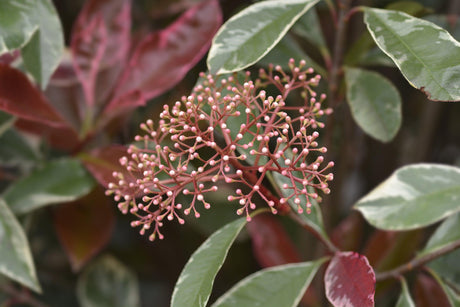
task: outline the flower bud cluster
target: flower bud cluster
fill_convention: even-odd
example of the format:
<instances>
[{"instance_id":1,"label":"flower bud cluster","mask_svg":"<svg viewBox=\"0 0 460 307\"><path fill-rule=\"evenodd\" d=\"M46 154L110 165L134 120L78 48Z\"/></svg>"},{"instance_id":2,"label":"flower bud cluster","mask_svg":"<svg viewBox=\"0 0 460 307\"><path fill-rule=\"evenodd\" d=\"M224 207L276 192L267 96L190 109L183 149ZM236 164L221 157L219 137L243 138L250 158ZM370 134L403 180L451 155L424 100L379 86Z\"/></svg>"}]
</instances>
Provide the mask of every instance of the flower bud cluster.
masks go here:
<instances>
[{"instance_id":1,"label":"flower bud cluster","mask_svg":"<svg viewBox=\"0 0 460 307\"><path fill-rule=\"evenodd\" d=\"M270 67L268 71L260 70L258 79L250 81L250 74L235 74L227 78L201 74L202 81L189 97L184 97L172 106L165 105L157 127L151 119L139 126L146 133L135 137L136 144L129 147L127 156L120 159L120 163L126 168L126 172L114 172L114 182L110 184L106 194L113 195L121 212L136 215L136 220L132 222L132 227L141 227L140 234L149 231L151 240L164 237L159 230L165 220L176 220L183 225L182 214L200 217L199 208L210 209L211 203L207 201L207 193L216 192L223 183L235 185L234 192L226 197L230 201L235 201L240 205L237 214L246 216L250 221L250 211L256 209L256 203L266 203L274 214L289 203L296 205L298 212L309 211L313 199L319 200L318 192L329 193L328 183L334 176L326 171L334 164L330 162L325 164L323 155L327 149L318 145L319 129L325 125L317 119L332 111L321 107L326 95L317 96L313 89L320 81L320 75L313 75L313 70L305 67L305 62L301 61L297 67L292 59L289 63L290 73L285 73L280 66ZM275 173L287 180L280 186L267 188L267 182L272 182ZM301 101L300 105L287 104L288 96ZM189 196L189 201L181 203L182 195ZM265 90L272 92L277 94L269 95Z\"/></svg>"}]
</instances>

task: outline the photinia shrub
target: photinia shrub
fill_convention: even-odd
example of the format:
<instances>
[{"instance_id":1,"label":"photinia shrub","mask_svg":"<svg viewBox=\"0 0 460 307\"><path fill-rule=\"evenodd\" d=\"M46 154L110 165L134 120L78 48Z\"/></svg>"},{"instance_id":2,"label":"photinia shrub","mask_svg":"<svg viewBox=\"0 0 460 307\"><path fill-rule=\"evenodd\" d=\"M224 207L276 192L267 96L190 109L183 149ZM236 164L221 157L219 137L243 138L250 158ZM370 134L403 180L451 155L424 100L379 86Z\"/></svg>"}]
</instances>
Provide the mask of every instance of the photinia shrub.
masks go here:
<instances>
[{"instance_id":1,"label":"photinia shrub","mask_svg":"<svg viewBox=\"0 0 460 307\"><path fill-rule=\"evenodd\" d=\"M0 275L0 302L6 306L98 306L170 306L174 307L233 306L457 306L460 300L459 246L460 183L459 144L460 56L459 25L442 13L458 14L458 7L448 0L429 8L426 1L369 1L331 0L199 1L172 1L86 0L76 19L65 14L66 0L54 7L50 0L0 2ZM63 57L64 37L71 43ZM64 34L56 10L66 26ZM103 250L108 254L90 261ZM113 199L122 214L115 213Z\"/></svg>"}]
</instances>

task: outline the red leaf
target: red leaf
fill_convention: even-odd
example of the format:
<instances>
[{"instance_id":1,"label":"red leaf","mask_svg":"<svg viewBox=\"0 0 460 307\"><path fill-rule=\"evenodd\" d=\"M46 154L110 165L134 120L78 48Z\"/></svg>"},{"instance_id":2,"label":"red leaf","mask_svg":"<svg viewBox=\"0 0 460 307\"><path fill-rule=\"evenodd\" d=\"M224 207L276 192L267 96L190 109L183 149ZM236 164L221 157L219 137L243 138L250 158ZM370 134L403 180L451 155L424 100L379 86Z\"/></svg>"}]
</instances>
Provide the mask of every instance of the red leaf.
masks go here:
<instances>
[{"instance_id":1,"label":"red leaf","mask_svg":"<svg viewBox=\"0 0 460 307\"><path fill-rule=\"evenodd\" d=\"M343 220L340 223L332 232L331 237L332 242L341 250L357 250L360 245L363 233L363 219L360 214L356 212L349 215Z\"/></svg>"},{"instance_id":2,"label":"red leaf","mask_svg":"<svg viewBox=\"0 0 460 307\"><path fill-rule=\"evenodd\" d=\"M7 53L0 55L0 63L2 63L8 65L12 63L15 59L19 57L20 53L19 54L19 50L16 50L10 53Z\"/></svg>"},{"instance_id":3,"label":"red leaf","mask_svg":"<svg viewBox=\"0 0 460 307\"><path fill-rule=\"evenodd\" d=\"M75 131L71 128L67 126L57 127L51 127L46 124L31 121L22 119L20 119L15 122L15 126L21 130L27 132L40 136L44 139L51 145L55 148L69 152L73 152L81 145L81 141L79 137Z\"/></svg>"},{"instance_id":4,"label":"red leaf","mask_svg":"<svg viewBox=\"0 0 460 307\"><path fill-rule=\"evenodd\" d=\"M100 184L107 188L109 183L115 181L112 175L114 171L121 172L126 172L126 169L120 165L119 160L122 157L127 155L127 148L123 146L119 145L113 145L104 147L93 150L90 154L82 156L82 161L88 170ZM126 176L126 178L130 178L130 176Z\"/></svg>"},{"instance_id":5,"label":"red leaf","mask_svg":"<svg viewBox=\"0 0 460 307\"><path fill-rule=\"evenodd\" d=\"M222 17L219 5L217 0L208 0L186 11L182 16L166 29L154 33L147 37L140 43L121 78L114 97L107 109L108 112L117 107L126 95L134 91L140 90L146 99L150 99L159 95L177 84L185 75L202 57L208 49L212 39L222 22Z\"/></svg>"},{"instance_id":6,"label":"red leaf","mask_svg":"<svg viewBox=\"0 0 460 307\"><path fill-rule=\"evenodd\" d=\"M68 256L73 270L77 271L103 248L109 240L114 226L115 217L113 209L109 200L100 189L96 189L88 195L77 201L70 203L57 206L53 208L53 218L54 224L58 237Z\"/></svg>"},{"instance_id":7,"label":"red leaf","mask_svg":"<svg viewBox=\"0 0 460 307\"><path fill-rule=\"evenodd\" d=\"M414 298L416 306L421 307L430 307L434 306L439 307L449 307L451 306L445 293L439 284L432 278L421 273L422 274L418 274L414 286Z\"/></svg>"},{"instance_id":8,"label":"red leaf","mask_svg":"<svg viewBox=\"0 0 460 307\"><path fill-rule=\"evenodd\" d=\"M325 283L326 295L328 299L334 306L341 307L361 307L374 306L375 282L375 274L366 257L354 252L340 252L335 254L328 266L325 273Z\"/></svg>"},{"instance_id":9,"label":"red leaf","mask_svg":"<svg viewBox=\"0 0 460 307\"><path fill-rule=\"evenodd\" d=\"M78 18L72 32L71 46L74 59L74 65L78 76L85 90L85 95L89 105L100 102L105 102L105 100L111 92L126 61L130 47L131 11L131 0L90 0L87 1Z\"/></svg>"},{"instance_id":10,"label":"red leaf","mask_svg":"<svg viewBox=\"0 0 460 307\"><path fill-rule=\"evenodd\" d=\"M42 123L50 126L57 127L65 125L60 115L54 110L46 99L42 94L27 78L22 72L6 65L0 63L0 110L3 110L20 118Z\"/></svg>"},{"instance_id":11,"label":"red leaf","mask_svg":"<svg viewBox=\"0 0 460 307\"><path fill-rule=\"evenodd\" d=\"M252 240L254 254L259 263L263 267L268 267L290 263L298 262L301 260L297 250L284 229L277 219L271 215L266 214L262 215L256 215L251 222L246 225Z\"/></svg>"}]
</instances>

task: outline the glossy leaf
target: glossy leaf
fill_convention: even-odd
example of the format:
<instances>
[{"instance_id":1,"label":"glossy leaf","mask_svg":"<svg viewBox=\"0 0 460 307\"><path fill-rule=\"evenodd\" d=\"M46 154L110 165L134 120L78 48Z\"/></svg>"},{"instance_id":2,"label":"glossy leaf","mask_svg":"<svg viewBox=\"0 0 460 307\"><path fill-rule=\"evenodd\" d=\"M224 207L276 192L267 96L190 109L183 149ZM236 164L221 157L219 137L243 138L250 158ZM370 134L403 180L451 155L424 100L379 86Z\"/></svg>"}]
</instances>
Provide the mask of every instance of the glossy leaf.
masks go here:
<instances>
[{"instance_id":1,"label":"glossy leaf","mask_svg":"<svg viewBox=\"0 0 460 307\"><path fill-rule=\"evenodd\" d=\"M38 154L31 146L23 136L14 129L8 129L5 133L0 135L0 161L2 165L15 165L26 166L28 162L35 162L38 158Z\"/></svg>"},{"instance_id":2,"label":"glossy leaf","mask_svg":"<svg viewBox=\"0 0 460 307\"><path fill-rule=\"evenodd\" d=\"M295 24L293 28L293 31L300 36L306 39L315 45L319 50L323 52L327 50L327 46L321 27L318 16L315 10L313 9L307 11L304 15L303 14Z\"/></svg>"},{"instance_id":3,"label":"glossy leaf","mask_svg":"<svg viewBox=\"0 0 460 307\"><path fill-rule=\"evenodd\" d=\"M428 265L431 269L441 275L444 280L448 281L450 285L455 285L460 292L460 268L458 264L458 260L460 259L460 250L458 247L457 249L430 262Z\"/></svg>"},{"instance_id":4,"label":"glossy leaf","mask_svg":"<svg viewBox=\"0 0 460 307\"><path fill-rule=\"evenodd\" d=\"M381 75L377 73L357 68L345 68L345 76L347 88L347 101L350 107L352 115L357 124L369 135L378 140L383 142L387 142L393 139L400 128L402 119L401 99L398 91L392 83Z\"/></svg>"},{"instance_id":5,"label":"glossy leaf","mask_svg":"<svg viewBox=\"0 0 460 307\"><path fill-rule=\"evenodd\" d=\"M433 306L446 307L452 307L449 302L448 299L440 285L432 278L424 274L417 274L414 287L414 295L415 305L418 307L429 307Z\"/></svg>"},{"instance_id":6,"label":"glossy leaf","mask_svg":"<svg viewBox=\"0 0 460 307\"><path fill-rule=\"evenodd\" d=\"M230 18L219 30L214 39L208 56L207 63L209 71L214 74L221 74L241 70L255 63L268 53L282 38L299 18L318 2L318 0L279 0L275 1L263 1L253 4Z\"/></svg>"},{"instance_id":7,"label":"glossy leaf","mask_svg":"<svg viewBox=\"0 0 460 307\"><path fill-rule=\"evenodd\" d=\"M22 56L27 69L41 85L44 89L52 73L58 65L64 49L64 40L61 25L56 11L53 6L51 1L47 0L38 0L34 1L24 0L18 0L16 1L0 1L0 54L17 49L22 48Z\"/></svg>"},{"instance_id":8,"label":"glossy leaf","mask_svg":"<svg viewBox=\"0 0 460 307\"><path fill-rule=\"evenodd\" d=\"M405 230L414 229L426 226L441 220L460 211L460 168L434 164L415 164L400 168L387 179L355 204L355 209L359 210L368 222L377 228L389 230Z\"/></svg>"},{"instance_id":9,"label":"glossy leaf","mask_svg":"<svg viewBox=\"0 0 460 307\"><path fill-rule=\"evenodd\" d=\"M89 265L79 277L77 285L77 297L81 307L139 307L140 305L138 280L134 273L113 257L109 256L104 256Z\"/></svg>"},{"instance_id":10,"label":"glossy leaf","mask_svg":"<svg viewBox=\"0 0 460 307\"><path fill-rule=\"evenodd\" d=\"M80 154L80 157L84 165L97 181L106 188L108 188L108 184L114 180L113 173L114 171L119 172L127 172L125 168L120 165L119 159L127 155L127 147L120 145L109 145L111 146L101 147L96 149L92 151L88 154Z\"/></svg>"},{"instance_id":11,"label":"glossy leaf","mask_svg":"<svg viewBox=\"0 0 460 307\"><path fill-rule=\"evenodd\" d=\"M221 267L234 240L246 223L246 219L240 218L226 225L217 231L211 236L193 253L180 275L173 292L171 303L171 307L204 307L208 301L212 288L215 276Z\"/></svg>"},{"instance_id":12,"label":"glossy leaf","mask_svg":"<svg viewBox=\"0 0 460 307\"><path fill-rule=\"evenodd\" d=\"M288 32L278 43L275 47L268 52L263 58L258 61L258 64L268 67L269 64L276 64L281 66L285 71L289 71L290 69L288 66L289 61L292 57L296 62L298 62L303 59L306 63L306 65L312 67L319 74L324 76L327 74L326 70L312 59L304 52L302 48Z\"/></svg>"},{"instance_id":13,"label":"glossy leaf","mask_svg":"<svg viewBox=\"0 0 460 307\"><path fill-rule=\"evenodd\" d=\"M96 0L86 1L85 5L79 15L72 32L71 47L73 55L73 63L78 77L85 91L86 100L89 105L97 103L105 102L107 95L112 89L128 56L130 45L131 15L131 0L126 0L104 1ZM110 76L104 76L103 70L110 71Z\"/></svg>"},{"instance_id":14,"label":"glossy leaf","mask_svg":"<svg viewBox=\"0 0 460 307\"><path fill-rule=\"evenodd\" d=\"M427 21L422 20L401 12L369 8L364 8L364 19L369 31L377 44L396 64L411 85L423 91L431 100L450 101L460 100L460 85L458 81L460 77L460 44L445 30Z\"/></svg>"},{"instance_id":15,"label":"glossy leaf","mask_svg":"<svg viewBox=\"0 0 460 307\"><path fill-rule=\"evenodd\" d=\"M324 279L326 292L326 296L331 303L335 306L354 306L359 307L374 306L375 282L375 275L373 269L369 264L366 257L353 252L338 252L331 260L326 270Z\"/></svg>"},{"instance_id":16,"label":"glossy leaf","mask_svg":"<svg viewBox=\"0 0 460 307\"><path fill-rule=\"evenodd\" d=\"M126 95L130 95L137 91L141 92L145 100L158 96L178 83L185 75L202 57L208 49L212 38L222 22L222 17L218 0L209 0L203 2L187 11L178 19L166 29L152 34L145 38L136 49L129 63L127 70L123 73L115 94L115 98L108 107L108 111L117 108Z\"/></svg>"},{"instance_id":17,"label":"glossy leaf","mask_svg":"<svg viewBox=\"0 0 460 307\"><path fill-rule=\"evenodd\" d=\"M0 273L25 286L37 292L41 292L41 290L37 277L28 241L25 233L20 224L3 199L0 199Z\"/></svg>"},{"instance_id":18,"label":"glossy leaf","mask_svg":"<svg viewBox=\"0 0 460 307\"><path fill-rule=\"evenodd\" d=\"M57 235L69 258L73 270L77 271L83 266L107 244L111 236L115 221L114 209L111 203L104 193L102 189L96 189L85 197L74 202L60 205L55 207L53 211L53 220Z\"/></svg>"},{"instance_id":19,"label":"glossy leaf","mask_svg":"<svg viewBox=\"0 0 460 307\"><path fill-rule=\"evenodd\" d=\"M248 231L252 239L253 253L259 264L263 267L268 267L290 263L300 262L300 256L296 248L280 222L271 214L261 214L254 217L251 222L247 224Z\"/></svg>"},{"instance_id":20,"label":"glossy leaf","mask_svg":"<svg viewBox=\"0 0 460 307\"><path fill-rule=\"evenodd\" d=\"M228 307L251 306L277 307L281 306L286 307L293 307L297 306L321 264L327 260L323 258L317 261L282 265L259 271L245 278L239 282L228 291L215 302L211 307Z\"/></svg>"},{"instance_id":21,"label":"glossy leaf","mask_svg":"<svg viewBox=\"0 0 460 307\"><path fill-rule=\"evenodd\" d=\"M4 192L3 197L15 214L23 214L47 205L72 201L77 199L87 194L93 188L94 184L93 180L78 161L73 159L68 158L45 163L42 167L34 171L24 178L17 181Z\"/></svg>"},{"instance_id":22,"label":"glossy leaf","mask_svg":"<svg viewBox=\"0 0 460 307\"><path fill-rule=\"evenodd\" d=\"M409 292L407 285L407 283L404 278L401 278L401 293L399 297L395 307L416 307L414 302Z\"/></svg>"},{"instance_id":23,"label":"glossy leaf","mask_svg":"<svg viewBox=\"0 0 460 307\"><path fill-rule=\"evenodd\" d=\"M44 123L50 126L63 126L62 119L58 113L52 108L46 99L37 88L35 88L24 74L18 70L3 64L0 64L0 109L6 112L25 119Z\"/></svg>"},{"instance_id":24,"label":"glossy leaf","mask_svg":"<svg viewBox=\"0 0 460 307\"><path fill-rule=\"evenodd\" d=\"M444 221L436 230L430 238L423 250L418 254L418 257L431 253L435 252L444 247L448 246L456 241L460 241L460 214L457 213Z\"/></svg>"},{"instance_id":25,"label":"glossy leaf","mask_svg":"<svg viewBox=\"0 0 460 307\"><path fill-rule=\"evenodd\" d=\"M460 294L458 293L442 280L435 272L431 271L430 272L430 273L440 286L444 292L451 306L452 307L460 307Z\"/></svg>"}]
</instances>

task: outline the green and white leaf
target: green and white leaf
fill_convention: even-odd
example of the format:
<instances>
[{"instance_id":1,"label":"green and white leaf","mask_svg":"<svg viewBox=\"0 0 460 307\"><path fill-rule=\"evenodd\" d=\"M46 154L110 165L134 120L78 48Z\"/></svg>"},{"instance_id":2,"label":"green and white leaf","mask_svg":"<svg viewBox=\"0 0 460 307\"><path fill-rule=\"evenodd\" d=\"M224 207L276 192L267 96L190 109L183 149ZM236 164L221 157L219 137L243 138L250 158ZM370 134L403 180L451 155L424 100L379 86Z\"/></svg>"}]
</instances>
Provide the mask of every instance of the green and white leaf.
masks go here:
<instances>
[{"instance_id":1,"label":"green and white leaf","mask_svg":"<svg viewBox=\"0 0 460 307\"><path fill-rule=\"evenodd\" d=\"M202 307L206 306L208 300L211 292L215 277L222 265L232 244L239 233L246 223L246 218L240 218L226 225L217 231L206 240L193 254L188 261L180 275L173 292L171 303L171 307Z\"/></svg>"},{"instance_id":2,"label":"green and white leaf","mask_svg":"<svg viewBox=\"0 0 460 307\"><path fill-rule=\"evenodd\" d=\"M460 100L460 43L453 38L447 31L430 22L416 18L402 12L370 8L364 8L364 20L370 33L378 46L391 58L411 85L423 91L431 100L448 101L455 101Z\"/></svg>"},{"instance_id":3,"label":"green and white leaf","mask_svg":"<svg viewBox=\"0 0 460 307\"><path fill-rule=\"evenodd\" d=\"M51 75L57 67L64 49L64 43L63 32L59 18L51 0L4 0L0 2L0 54L12 51L16 49L22 49L22 55L25 67L33 76L37 82L41 84L42 88L45 88Z\"/></svg>"},{"instance_id":4,"label":"green and white leaf","mask_svg":"<svg viewBox=\"0 0 460 307\"><path fill-rule=\"evenodd\" d=\"M77 297L81 307L140 307L140 297L138 281L136 275L116 259L110 256L103 256L88 266L79 277L77 285Z\"/></svg>"},{"instance_id":5,"label":"green and white leaf","mask_svg":"<svg viewBox=\"0 0 460 307\"><path fill-rule=\"evenodd\" d=\"M347 91L347 101L350 107L352 115L357 124L370 136L382 142L387 142L393 139L401 126L402 116L401 98L397 89L392 83L381 75L377 73L357 68L345 68L345 76Z\"/></svg>"},{"instance_id":6,"label":"green and white leaf","mask_svg":"<svg viewBox=\"0 0 460 307\"><path fill-rule=\"evenodd\" d=\"M229 307L252 306L277 307L281 306L286 307L293 307L297 306L320 266L326 261L326 257L317 261L291 264L284 265L273 267L259 271L245 278L239 282L228 291L215 302L211 307Z\"/></svg>"},{"instance_id":7,"label":"green and white leaf","mask_svg":"<svg viewBox=\"0 0 460 307\"><path fill-rule=\"evenodd\" d=\"M401 293L399 297L395 307L416 307L414 302L410 294L407 284L406 280L403 278L400 279L401 283Z\"/></svg>"},{"instance_id":8,"label":"green and white leaf","mask_svg":"<svg viewBox=\"0 0 460 307\"><path fill-rule=\"evenodd\" d=\"M91 191L95 184L94 180L84 168L78 160L68 158L44 163L42 167L34 171L26 177L19 180L13 184L4 192L3 197L15 214L24 214L44 206L54 204L72 201L77 199L85 195Z\"/></svg>"},{"instance_id":9,"label":"green and white leaf","mask_svg":"<svg viewBox=\"0 0 460 307\"><path fill-rule=\"evenodd\" d=\"M37 278L32 256L26 235L20 224L3 199L0 199L0 273L17 282L31 289L36 292L42 292Z\"/></svg>"},{"instance_id":10,"label":"green and white leaf","mask_svg":"<svg viewBox=\"0 0 460 307\"><path fill-rule=\"evenodd\" d=\"M423 250L418 254L418 258L427 254L433 253L447 246L448 246L456 241L460 241L460 213L458 213L452 216L451 216L444 221L436 230L430 238Z\"/></svg>"},{"instance_id":11,"label":"green and white leaf","mask_svg":"<svg viewBox=\"0 0 460 307\"><path fill-rule=\"evenodd\" d=\"M414 164L397 169L392 175L355 204L355 209L359 210L370 224L380 229L389 230L407 230L419 228L435 223L460 211L460 168L456 167L436 164Z\"/></svg>"},{"instance_id":12,"label":"green and white leaf","mask_svg":"<svg viewBox=\"0 0 460 307\"><path fill-rule=\"evenodd\" d=\"M230 18L219 30L213 40L207 60L208 70L214 74L219 74L241 70L255 63L268 53L282 38L298 19L320 0L268 0L255 3Z\"/></svg>"}]
</instances>

